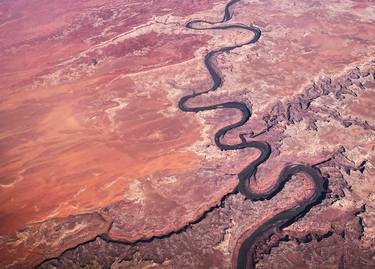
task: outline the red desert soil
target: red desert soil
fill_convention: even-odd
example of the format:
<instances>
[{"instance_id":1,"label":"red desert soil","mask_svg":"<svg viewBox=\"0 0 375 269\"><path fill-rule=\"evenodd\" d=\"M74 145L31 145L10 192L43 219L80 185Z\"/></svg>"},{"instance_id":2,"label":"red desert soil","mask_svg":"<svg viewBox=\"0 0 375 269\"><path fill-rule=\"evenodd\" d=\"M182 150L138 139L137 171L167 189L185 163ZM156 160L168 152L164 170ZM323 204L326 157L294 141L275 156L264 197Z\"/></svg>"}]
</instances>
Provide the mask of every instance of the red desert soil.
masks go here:
<instances>
[{"instance_id":1,"label":"red desert soil","mask_svg":"<svg viewBox=\"0 0 375 269\"><path fill-rule=\"evenodd\" d=\"M202 60L207 51L248 40L248 33L235 30L197 31L186 29L183 25L192 18L219 20L227 1L174 1L104 0L75 1L8 0L0 2L0 132L0 268L32 267L101 234L116 240L135 241L172 232L195 220L210 208L218 204L223 196L233 191L237 183L236 174L259 154L251 149L234 152L221 152L214 146L213 135L219 128L237 120L240 114L232 111L207 112L195 114L183 113L176 108L179 98L196 90L206 89L211 82ZM370 80L375 54L375 8L367 1L302 1L294 2L269 0L265 1L240 1L234 8L233 22L257 25L263 32L258 43L218 56L215 63L224 79L224 86L217 92L197 98L191 102L197 105L233 100L245 102L254 109L253 120L225 137L229 141L238 141L238 133L264 129L264 116L298 101L305 88L317 85L320 77L347 78L349 70L359 66L367 88L372 89L341 100L324 96L313 102L312 109L293 122L281 120L275 128L260 137L275 149L268 163L259 168L257 189L262 190L272 185L285 164L300 162L313 165L329 158L342 146L355 166L367 159L367 168L363 176L367 178L375 174L373 135L374 117L374 86ZM311 184L304 179L297 189L287 188L281 198L271 201L242 205L242 198L231 198L232 211L223 214L234 223L219 224L223 235L216 245L207 239L207 248L216 248L209 261L215 260L219 268L229 268L239 241L268 218L311 194ZM312 212L311 221L337 213L353 216L355 209L365 203L375 207L364 198L370 193L352 178L345 179L351 183L353 193L340 209ZM213 233L212 227L221 221L209 216L203 223L198 224L194 238ZM310 221L288 228L291 234L309 233ZM139 251L141 256L161 248L154 242ZM259 266L274 265L279 255L277 251ZM363 217L370 223L375 223L375 213ZM322 225L318 233L328 233L329 225ZM369 229L368 241L375 240L374 231ZM177 253L175 261L169 256L173 268L178 268ZM196 264L194 268L207 268L207 262ZM136 269L148 264L125 264ZM344 128L348 118L353 121L351 128ZM171 247L181 238L171 239ZM313 123L317 125L316 131L310 128ZM311 119L311 113L320 117ZM280 247L288 247L289 241Z\"/></svg>"}]
</instances>

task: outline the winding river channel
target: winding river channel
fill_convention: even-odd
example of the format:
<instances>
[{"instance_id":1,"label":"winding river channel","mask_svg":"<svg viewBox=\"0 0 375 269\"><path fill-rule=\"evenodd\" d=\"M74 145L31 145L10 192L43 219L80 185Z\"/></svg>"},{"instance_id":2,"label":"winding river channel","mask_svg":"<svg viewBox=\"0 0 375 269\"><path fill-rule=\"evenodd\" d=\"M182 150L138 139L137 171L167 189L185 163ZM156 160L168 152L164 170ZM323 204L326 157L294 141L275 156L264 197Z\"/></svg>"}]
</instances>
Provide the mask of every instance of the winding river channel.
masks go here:
<instances>
[{"instance_id":1,"label":"winding river channel","mask_svg":"<svg viewBox=\"0 0 375 269\"><path fill-rule=\"evenodd\" d=\"M326 191L326 183L317 168L300 164L293 165L285 167L280 174L277 181L273 187L266 192L262 193L252 191L249 185L256 171L258 166L267 161L270 155L272 149L268 143L264 141L247 141L243 135L240 135L241 143L237 144L227 144L222 142L222 139L228 131L239 127L245 124L251 118L251 111L244 102L230 101L213 105L206 106L192 107L187 105L188 101L198 96L203 95L217 90L222 86L223 82L216 68L212 63L212 59L218 55L240 47L255 43L261 38L261 30L255 26L240 24L228 24L224 22L231 21L231 7L240 0L232 0L225 6L224 15L221 21L191 20L186 25L187 28L200 31L212 30L242 29L251 32L251 39L244 43L225 47L208 52L205 56L204 61L206 67L212 79L212 86L206 90L204 90L182 97L179 101L178 105L181 110L185 112L198 112L219 109L235 109L240 111L242 115L241 119L237 122L226 126L217 131L215 135L215 142L218 148L224 151L239 150L246 148L255 148L260 151L259 157L244 168L238 175L239 182L238 187L239 192L252 201L259 200L270 199L280 191L288 180L294 175L298 173L303 173L309 176L314 184L314 194L297 205L278 214L269 219L252 232L240 245L237 256L233 265L238 268L255 268L255 247L257 242L262 238L267 238L282 228L290 224L302 216L314 205L321 201Z\"/></svg>"}]
</instances>

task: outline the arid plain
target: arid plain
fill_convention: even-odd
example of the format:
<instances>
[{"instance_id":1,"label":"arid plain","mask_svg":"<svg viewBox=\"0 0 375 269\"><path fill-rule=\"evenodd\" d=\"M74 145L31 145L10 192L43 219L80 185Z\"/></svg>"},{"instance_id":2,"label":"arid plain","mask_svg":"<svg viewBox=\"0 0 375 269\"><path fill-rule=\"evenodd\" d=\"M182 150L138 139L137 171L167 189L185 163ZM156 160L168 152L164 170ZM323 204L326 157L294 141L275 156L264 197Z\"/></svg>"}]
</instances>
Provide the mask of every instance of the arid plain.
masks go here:
<instances>
[{"instance_id":1,"label":"arid plain","mask_svg":"<svg viewBox=\"0 0 375 269\"><path fill-rule=\"evenodd\" d=\"M227 1L128 0L48 1L5 0L0 3L0 131L0 268L234 268L239 244L260 225L276 214L299 203L312 192L311 182L305 176L297 175L272 199L264 201L246 201L236 190L238 182L237 174L258 156L258 150L219 151L213 137L217 130L240 118L239 112L227 109L192 113L180 112L177 103L182 96L208 89L212 82L204 63L204 56L209 51L244 42L249 39L249 32L235 29L198 31L186 28L184 24L193 19L220 20ZM216 56L213 62L223 79L223 85L217 91L200 96L190 102L194 106L240 100L252 109L253 114L249 122L225 135L225 141L235 143L243 133L248 139L267 141L273 149L269 160L258 169L253 189L264 190L273 185L285 165L297 163L316 166L328 183L328 190L322 202L312 208L307 214L259 245L256 254L258 268L375 268L375 4L371 1L310 1L242 0L229 9L233 16L230 22L256 26L263 32L259 41Z\"/></svg>"}]
</instances>

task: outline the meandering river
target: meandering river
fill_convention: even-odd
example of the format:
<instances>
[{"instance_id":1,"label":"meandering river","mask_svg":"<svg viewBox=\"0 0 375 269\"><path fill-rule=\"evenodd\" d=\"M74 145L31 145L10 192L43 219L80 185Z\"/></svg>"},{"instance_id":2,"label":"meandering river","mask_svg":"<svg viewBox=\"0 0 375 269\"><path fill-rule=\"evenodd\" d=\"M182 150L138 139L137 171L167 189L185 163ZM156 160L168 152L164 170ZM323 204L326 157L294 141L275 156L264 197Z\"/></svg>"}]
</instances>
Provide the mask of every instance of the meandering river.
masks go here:
<instances>
[{"instance_id":1,"label":"meandering river","mask_svg":"<svg viewBox=\"0 0 375 269\"><path fill-rule=\"evenodd\" d=\"M310 197L297 205L278 214L269 219L260 226L248 237L242 242L236 258L235 267L240 268L255 268L255 245L260 238L266 238L276 232L280 229L290 224L303 215L314 205L321 201L326 191L325 179L321 176L319 171L315 167L299 164L287 166L281 172L275 185L269 190L263 193L255 192L248 186L256 171L258 166L267 161L272 150L269 144L265 141L247 141L244 135L239 136L241 143L235 144L227 144L221 141L226 133L245 124L251 118L251 111L244 102L231 101L207 106L188 106L188 101L196 97L218 90L222 86L223 81L216 68L212 63L212 59L218 55L240 47L255 43L261 38L261 30L257 27L252 25L236 24L226 24L225 22L232 20L231 7L240 0L232 0L226 5L223 18L219 21L191 20L186 25L187 28L199 31L216 30L241 29L247 30L251 33L251 37L247 42L237 45L233 45L210 51L205 55L204 62L207 69L212 79L212 84L208 89L198 90L192 94L182 97L178 104L179 108L185 112L197 112L220 109L235 109L240 111L242 115L241 119L237 122L226 126L217 131L215 135L215 142L218 148L225 151L236 150L240 150L246 148L254 148L260 151L259 157L245 167L238 175L239 182L238 187L239 192L249 199L254 200L259 200L270 199L281 191L286 182L294 175L298 173L303 173L309 176L314 184L314 194Z\"/></svg>"}]
</instances>

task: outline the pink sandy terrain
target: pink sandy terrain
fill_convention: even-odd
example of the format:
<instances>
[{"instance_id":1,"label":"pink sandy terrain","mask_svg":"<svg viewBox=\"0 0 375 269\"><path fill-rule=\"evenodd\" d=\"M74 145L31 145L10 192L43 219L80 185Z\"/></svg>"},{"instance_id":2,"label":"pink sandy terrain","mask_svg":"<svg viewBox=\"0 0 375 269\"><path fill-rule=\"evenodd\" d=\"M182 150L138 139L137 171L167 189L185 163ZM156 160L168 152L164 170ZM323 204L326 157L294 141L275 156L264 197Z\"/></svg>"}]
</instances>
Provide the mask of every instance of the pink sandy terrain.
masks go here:
<instances>
[{"instance_id":1,"label":"pink sandy terrain","mask_svg":"<svg viewBox=\"0 0 375 269\"><path fill-rule=\"evenodd\" d=\"M248 40L249 33L236 30L196 31L185 28L185 23L194 18L218 20L227 1L114 1L75 1L7 0L0 3L0 103L0 268L30 268L38 265L42 268L75 268L83 265L89 268L185 268L215 268L230 268L241 241L267 218L294 205L312 192L309 180L298 176L277 198L262 202L250 202L233 192L238 182L236 174L258 156L255 149L223 153L215 147L213 136L218 129L238 119L239 113L225 110L193 114L181 112L176 105L180 97L192 92L207 89L211 81L202 59L208 51ZM194 99L195 105L233 100L246 102L255 113L249 122L226 136L226 141L237 141L239 133L259 132L272 121L276 125L258 138L269 142L274 150L269 161L259 169L257 176L262 179L255 188L262 190L273 184L281 170L288 163L322 164L319 169L329 178L330 193L325 201L264 246L259 252L259 268L312 268L324 263L331 269L343 263L350 268L371 268L375 254L375 198L373 194L375 181L375 80L375 6L369 1L301 1L295 2L269 0L265 1L241 1L233 7L233 22L257 25L262 31L262 37L256 44L242 47L217 57L215 63L224 79L223 87L216 92ZM310 90L320 92L308 108L299 106ZM283 253L292 253L289 261ZM308 253L318 253L304 259ZM289 240L278 242L287 235ZM156 236L155 240L141 241ZM326 256L335 257L326 262Z\"/></svg>"}]
</instances>

